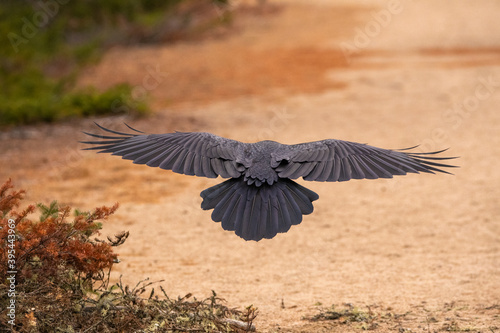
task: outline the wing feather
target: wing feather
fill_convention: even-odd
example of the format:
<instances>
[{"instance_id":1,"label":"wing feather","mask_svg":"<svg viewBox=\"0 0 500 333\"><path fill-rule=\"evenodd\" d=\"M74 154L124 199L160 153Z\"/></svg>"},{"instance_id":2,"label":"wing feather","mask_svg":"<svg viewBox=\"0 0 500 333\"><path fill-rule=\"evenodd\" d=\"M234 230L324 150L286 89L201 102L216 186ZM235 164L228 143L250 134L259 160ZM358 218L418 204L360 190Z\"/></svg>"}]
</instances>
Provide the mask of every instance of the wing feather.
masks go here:
<instances>
[{"instance_id":1,"label":"wing feather","mask_svg":"<svg viewBox=\"0 0 500 333\"><path fill-rule=\"evenodd\" d=\"M309 181L346 181L352 179L368 179L391 178L395 175L404 175L408 173L433 173L437 172L448 173L445 168L457 167L443 162L457 157L436 157L435 155L444 152L445 150L424 153L411 151L414 147L398 150L390 150L353 142L338 140L324 140L294 145L283 145L278 152L272 156L276 159L272 162L279 177L293 179L302 178Z\"/></svg>"},{"instance_id":2,"label":"wing feather","mask_svg":"<svg viewBox=\"0 0 500 333\"><path fill-rule=\"evenodd\" d=\"M138 159L138 158L143 156L148 155L152 152L156 151L161 145L159 144L154 144L156 145L152 145L142 146L144 147L137 150L129 150L123 153L123 159L132 160Z\"/></svg>"},{"instance_id":3,"label":"wing feather","mask_svg":"<svg viewBox=\"0 0 500 333\"><path fill-rule=\"evenodd\" d=\"M341 166L341 161L338 155L333 155L332 158L333 163L332 165L332 169L329 178L326 180L329 181L338 181L340 176Z\"/></svg>"},{"instance_id":4,"label":"wing feather","mask_svg":"<svg viewBox=\"0 0 500 333\"><path fill-rule=\"evenodd\" d=\"M178 132L162 134L145 134L125 124L133 133L120 132L108 129L96 123L100 129L114 135L101 135L84 132L85 134L97 139L93 141L82 141L82 143L93 145L85 150L96 150L100 153L109 153L120 156L125 159L133 160L137 164L145 164L152 167L158 167L178 173L213 178L220 176L224 178L239 177L242 173L236 166L243 163L244 157L242 153L246 144L233 140L226 139L209 133L201 132Z\"/></svg>"}]
</instances>

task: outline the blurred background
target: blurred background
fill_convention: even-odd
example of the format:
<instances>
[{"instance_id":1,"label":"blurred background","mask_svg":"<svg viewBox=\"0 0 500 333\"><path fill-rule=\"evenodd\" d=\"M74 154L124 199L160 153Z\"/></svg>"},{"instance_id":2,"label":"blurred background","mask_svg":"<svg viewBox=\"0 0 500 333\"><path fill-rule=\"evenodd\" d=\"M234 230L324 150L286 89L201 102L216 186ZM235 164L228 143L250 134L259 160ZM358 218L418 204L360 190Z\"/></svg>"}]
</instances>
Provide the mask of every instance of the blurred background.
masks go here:
<instances>
[{"instance_id":1,"label":"blurred background","mask_svg":"<svg viewBox=\"0 0 500 333\"><path fill-rule=\"evenodd\" d=\"M120 250L121 261L113 275L132 283L146 277L165 279L164 288L175 296L190 292L206 296L213 289L235 306L253 304L261 310L256 322L261 331L330 331L346 329L304 321L322 305L350 303L415 315L400 322L378 323L381 333L396 327L418 330L420 324L438 330L451 327L450 315L460 329L474 328L482 332L499 331L500 267L500 135L500 3L494 0L466 1L357 0L353 1L250 0L148 1L83 1L44 0L38 1L1 1L0 10L0 108L0 180L11 178L16 186L27 190L28 202L58 202L86 209L120 202L120 210L104 225L104 236L126 229L132 234ZM313 213L298 226L272 240L246 243L210 220L210 212L201 211L199 192L220 180L189 177L136 165L115 157L81 151L82 131L99 133L93 122L118 130L127 130L123 122L145 132L204 131L247 142L269 139L289 144L331 138L367 143L384 148L403 148L420 144L416 151L448 149L447 156L460 156L455 175L413 175L387 180L305 184L320 195ZM428 310L435 321L426 321ZM463 318L449 314L456 310Z\"/></svg>"}]
</instances>

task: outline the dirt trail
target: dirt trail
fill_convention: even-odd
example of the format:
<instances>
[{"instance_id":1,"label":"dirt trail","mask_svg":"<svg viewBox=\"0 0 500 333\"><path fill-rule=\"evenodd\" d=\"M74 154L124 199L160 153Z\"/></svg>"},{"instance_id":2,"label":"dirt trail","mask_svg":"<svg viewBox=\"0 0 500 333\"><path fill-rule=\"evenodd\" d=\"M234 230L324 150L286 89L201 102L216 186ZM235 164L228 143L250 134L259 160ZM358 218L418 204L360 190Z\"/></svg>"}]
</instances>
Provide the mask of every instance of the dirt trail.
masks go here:
<instances>
[{"instance_id":1,"label":"dirt trail","mask_svg":"<svg viewBox=\"0 0 500 333\"><path fill-rule=\"evenodd\" d=\"M358 332L365 323L347 325L334 321L310 322L302 318L316 315L319 307L349 303L379 314L371 327L376 332L432 332L442 330L500 332L500 173L498 167L500 152L500 22L496 17L500 7L497 1L417 1L357 1L285 1L279 6L261 12L247 7L235 7L235 23L223 37L174 45L111 50L97 66L88 70L81 83L104 87L125 80L150 92L156 112L150 119L134 120L127 117L100 119L101 124L119 129L121 119L147 132L186 131L206 131L244 141L270 139L291 143L333 138L364 142L389 149L421 144L422 151L451 147L449 154L461 156L455 175L413 175L387 180L304 184L319 194L314 213L285 234L258 243L245 242L210 220L210 212L201 211L199 192L221 180L194 178L132 164L117 158L79 151L80 130L93 130L90 120L47 126L29 127L1 133L0 178L12 177L16 185L28 189L30 200L46 202L53 199L85 209L118 201L122 205L115 217L106 224L105 234L129 229L131 236L121 250L115 274L131 284L146 277L159 281L173 297L191 292L202 298L214 290L232 306L256 305L261 312L255 323L261 332Z\"/></svg>"}]
</instances>

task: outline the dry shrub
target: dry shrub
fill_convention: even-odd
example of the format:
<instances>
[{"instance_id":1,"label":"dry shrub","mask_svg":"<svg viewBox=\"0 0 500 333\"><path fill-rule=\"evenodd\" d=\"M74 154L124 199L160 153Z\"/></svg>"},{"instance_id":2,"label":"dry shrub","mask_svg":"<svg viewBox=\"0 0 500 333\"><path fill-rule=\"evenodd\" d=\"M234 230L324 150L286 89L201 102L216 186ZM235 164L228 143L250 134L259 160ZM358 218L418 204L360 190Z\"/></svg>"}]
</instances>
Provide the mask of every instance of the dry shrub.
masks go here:
<instances>
[{"instance_id":1,"label":"dry shrub","mask_svg":"<svg viewBox=\"0 0 500 333\"><path fill-rule=\"evenodd\" d=\"M229 332L245 331L254 329L251 323L256 315L256 308L250 307L242 312L224 306L214 292L211 297L200 301L190 295L174 300L170 299L160 285L163 298L155 297L151 282L141 281L133 289L120 283L109 286L109 278L112 267L119 261L114 248L123 244L128 236L127 231L105 241L97 238L103 221L116 211L118 203L111 207L100 207L91 212L81 212L76 209L73 215L69 206L61 207L54 201L48 206L39 204L40 217L37 221L29 218L36 210L36 205L31 205L19 212L15 211L20 205L25 193L23 190L15 191L9 179L0 189L0 330L11 330L15 332L122 332L137 331L154 332L191 331L210 332L214 331ZM147 290L151 290L148 298L141 297Z\"/></svg>"}]
</instances>

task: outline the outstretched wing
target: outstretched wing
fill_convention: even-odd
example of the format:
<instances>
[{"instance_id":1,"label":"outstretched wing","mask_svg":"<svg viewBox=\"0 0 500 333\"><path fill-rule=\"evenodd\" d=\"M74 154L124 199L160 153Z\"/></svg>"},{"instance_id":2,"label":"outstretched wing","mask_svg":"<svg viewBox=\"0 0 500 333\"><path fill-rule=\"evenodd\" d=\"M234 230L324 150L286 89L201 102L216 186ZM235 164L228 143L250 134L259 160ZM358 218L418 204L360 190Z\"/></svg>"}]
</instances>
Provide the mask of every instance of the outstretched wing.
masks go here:
<instances>
[{"instance_id":1,"label":"outstretched wing","mask_svg":"<svg viewBox=\"0 0 500 333\"><path fill-rule=\"evenodd\" d=\"M294 179L301 177L305 180L312 181L346 181L352 179L366 179L391 178L395 175L404 175L408 173L418 173L422 172L431 173L439 172L450 173L440 168L456 167L455 166L441 163L438 161L452 159L456 157L438 157L434 156L446 150L424 153L408 152L415 147L398 150L389 150L352 142L337 140L324 140L315 142L292 145L285 145L274 155L275 167L279 177Z\"/></svg>"},{"instance_id":2,"label":"outstretched wing","mask_svg":"<svg viewBox=\"0 0 500 333\"><path fill-rule=\"evenodd\" d=\"M224 178L239 177L244 169L240 165L241 158L237 152L243 150L244 143L223 138L209 133L199 132L179 132L163 134L145 134L126 125L136 133L126 133L114 131L103 127L96 123L100 129L116 135L108 136L84 132L85 134L101 139L97 141L82 141L82 143L96 145L84 150L99 150L99 153L109 153L120 156L124 159L132 160L137 164L145 164L152 167L158 167L178 173L203 177L215 178L219 175Z\"/></svg>"}]
</instances>

